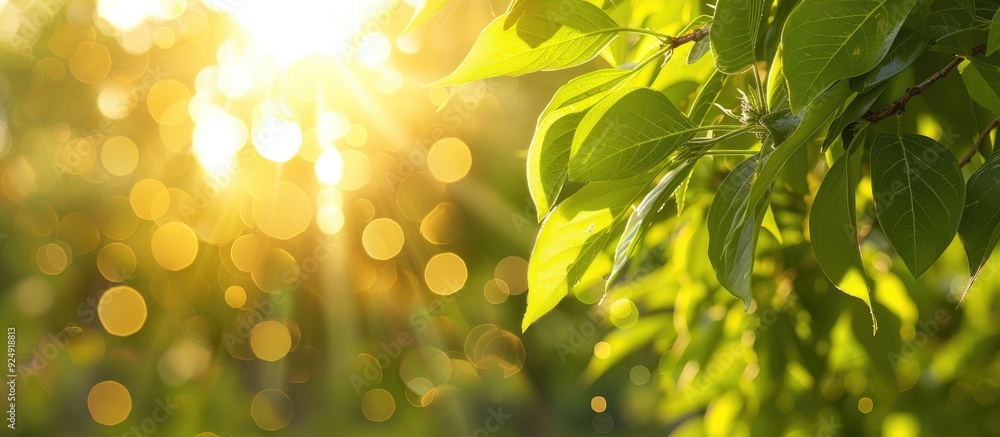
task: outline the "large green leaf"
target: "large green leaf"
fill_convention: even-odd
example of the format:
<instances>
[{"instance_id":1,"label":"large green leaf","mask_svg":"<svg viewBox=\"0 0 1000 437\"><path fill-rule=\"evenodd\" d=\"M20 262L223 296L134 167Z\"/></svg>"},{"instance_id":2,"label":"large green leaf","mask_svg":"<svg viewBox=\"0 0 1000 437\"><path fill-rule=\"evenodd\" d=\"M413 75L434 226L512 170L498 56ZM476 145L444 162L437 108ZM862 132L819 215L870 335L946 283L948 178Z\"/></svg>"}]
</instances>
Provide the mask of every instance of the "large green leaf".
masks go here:
<instances>
[{"instance_id":1,"label":"large green leaf","mask_svg":"<svg viewBox=\"0 0 1000 437\"><path fill-rule=\"evenodd\" d=\"M833 122L823 143L823 150L825 150L838 138L842 138L845 149L850 143L854 136L854 130L857 126L858 121L873 105L882 94L888 86L888 83L884 83L875 88L857 96L850 102L844 110Z\"/></svg>"},{"instance_id":2,"label":"large green leaf","mask_svg":"<svg viewBox=\"0 0 1000 437\"><path fill-rule=\"evenodd\" d=\"M838 80L846 79L863 74L876 67L887 54L900 27L917 0L856 0L852 1L802 0L789 16L782 35L784 73L787 78L791 109L796 113L806 107Z\"/></svg>"},{"instance_id":3,"label":"large green leaf","mask_svg":"<svg viewBox=\"0 0 1000 437\"><path fill-rule=\"evenodd\" d=\"M959 233L968 257L971 279L969 285L970 289L985 266L1000 240L1000 182L1000 154L994 153L992 157L968 180L967 195L963 216L959 228Z\"/></svg>"},{"instance_id":4,"label":"large green leaf","mask_svg":"<svg viewBox=\"0 0 1000 437\"><path fill-rule=\"evenodd\" d=\"M908 67L933 44L933 40L922 33L905 26L900 29L888 54L873 70L863 75L851 79L851 85L854 90L860 93L867 93L888 80Z\"/></svg>"},{"instance_id":5,"label":"large green leaf","mask_svg":"<svg viewBox=\"0 0 1000 437\"><path fill-rule=\"evenodd\" d=\"M735 74L746 70L755 63L755 54L757 38L764 7L764 0L718 0L714 16L710 38L717 68L721 71L728 74Z\"/></svg>"},{"instance_id":6,"label":"large green leaf","mask_svg":"<svg viewBox=\"0 0 1000 437\"><path fill-rule=\"evenodd\" d=\"M614 265L611 273L608 278L607 283L608 288L614 285L636 247L640 241L644 232L649 226L649 219L651 215L656 213L674 194L691 173L695 161L686 161L676 168L668 172L646 196L639 204L628 220L615 252Z\"/></svg>"},{"instance_id":7,"label":"large green leaf","mask_svg":"<svg viewBox=\"0 0 1000 437\"><path fill-rule=\"evenodd\" d=\"M872 187L878 221L887 239L915 277L921 277L953 241L961 219L965 196L965 184L959 165L949 150L931 138L912 134L905 135L881 134L873 142L871 158Z\"/></svg>"},{"instance_id":8,"label":"large green leaf","mask_svg":"<svg viewBox=\"0 0 1000 437\"><path fill-rule=\"evenodd\" d=\"M583 276L598 254L606 247L614 232L615 225L620 222L634 201L647 187L651 178L642 177L623 181L588 184L561 203L544 221L540 230L529 262L527 308L522 325L522 331L552 309L562 300Z\"/></svg>"},{"instance_id":9,"label":"large green leaf","mask_svg":"<svg viewBox=\"0 0 1000 437\"><path fill-rule=\"evenodd\" d=\"M596 105L584 117L574 138L569 171L570 179L578 181L601 181L625 179L659 167L663 159L680 146L694 137L696 126L660 92L649 88L621 88Z\"/></svg>"},{"instance_id":10,"label":"large green leaf","mask_svg":"<svg viewBox=\"0 0 1000 437\"><path fill-rule=\"evenodd\" d=\"M761 226L767 210L767 202L763 201L752 204L748 202L748 195L758 173L760 165L767 159L756 155L739 164L726 178L718 188L708 215L709 247L708 255L720 283L733 295L743 301L745 309L749 307L752 296L751 279L755 249Z\"/></svg>"},{"instance_id":11,"label":"large green leaf","mask_svg":"<svg viewBox=\"0 0 1000 437\"><path fill-rule=\"evenodd\" d=\"M405 34L417 28L432 18L439 13L454 0L422 0L418 5L411 20L401 34Z\"/></svg>"},{"instance_id":12,"label":"large green leaf","mask_svg":"<svg viewBox=\"0 0 1000 437\"><path fill-rule=\"evenodd\" d=\"M962 77L970 96L978 103L984 107L995 113L1000 113L1000 66L993 63L980 60L976 58L972 58L962 73Z\"/></svg>"},{"instance_id":13,"label":"large green leaf","mask_svg":"<svg viewBox=\"0 0 1000 437\"><path fill-rule=\"evenodd\" d=\"M574 134L585 113L595 104L603 99L614 89L627 81L638 70L626 69L606 69L592 72L574 79L558 90L549 104L541 115L533 138L528 150L527 169L529 190L536 207L539 222L550 211L563 185L568 169L570 152Z\"/></svg>"},{"instance_id":14,"label":"large green leaf","mask_svg":"<svg viewBox=\"0 0 1000 437\"><path fill-rule=\"evenodd\" d=\"M770 188L781 170L788 161L799 149L807 144L830 120L848 98L853 94L847 82L840 82L819 97L806 111L798 125L786 138L775 138L776 145L772 151L764 151L770 155L761 167L760 172L750 192L750 201L752 205L767 199Z\"/></svg>"},{"instance_id":15,"label":"large green leaf","mask_svg":"<svg viewBox=\"0 0 1000 437\"><path fill-rule=\"evenodd\" d=\"M1000 50L1000 10L998 10L991 22L987 48L987 55L991 55L998 50Z\"/></svg>"},{"instance_id":16,"label":"large green leaf","mask_svg":"<svg viewBox=\"0 0 1000 437\"><path fill-rule=\"evenodd\" d=\"M826 275L837 288L848 294L864 301L872 312L871 292L861 256L857 230L855 198L857 183L857 175L861 154L857 152L852 155L848 153L843 154L834 164L826 175L818 191L810 214L809 225L811 241L818 263ZM872 315L873 329L878 329L873 311Z\"/></svg>"},{"instance_id":17,"label":"large green leaf","mask_svg":"<svg viewBox=\"0 0 1000 437\"><path fill-rule=\"evenodd\" d=\"M516 76L538 71L562 69L579 65L595 57L617 34L617 24L597 6L580 0L538 0L525 2L519 11L520 16L509 28L505 29L506 14L499 16L484 29L467 56L453 73L431 85L439 86L460 84L497 76Z\"/></svg>"}]
</instances>

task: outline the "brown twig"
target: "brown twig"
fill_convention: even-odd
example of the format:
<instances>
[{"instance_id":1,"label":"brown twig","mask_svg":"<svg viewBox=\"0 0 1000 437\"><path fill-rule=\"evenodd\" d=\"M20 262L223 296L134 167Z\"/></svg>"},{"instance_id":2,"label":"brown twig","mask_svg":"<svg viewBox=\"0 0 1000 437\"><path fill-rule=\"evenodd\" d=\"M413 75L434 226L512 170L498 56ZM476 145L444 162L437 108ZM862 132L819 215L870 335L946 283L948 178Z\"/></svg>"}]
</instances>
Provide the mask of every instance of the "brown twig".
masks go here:
<instances>
[{"instance_id":1,"label":"brown twig","mask_svg":"<svg viewBox=\"0 0 1000 437\"><path fill-rule=\"evenodd\" d=\"M929 77L917 86L907 89L905 94L888 106L877 111L869 111L861 118L874 124L889 117L903 113L908 102L914 97L925 91L930 85L946 76L956 67L967 58L963 56L956 56L949 64ZM985 44L973 48L970 56L974 56L985 52L986 48Z\"/></svg>"},{"instance_id":2,"label":"brown twig","mask_svg":"<svg viewBox=\"0 0 1000 437\"><path fill-rule=\"evenodd\" d=\"M965 157L963 157L959 164L963 167L969 163L979 149L984 140L989 136L992 131L1000 125L1000 118L997 118L990 123L984 130L980 135L970 151Z\"/></svg>"},{"instance_id":3,"label":"brown twig","mask_svg":"<svg viewBox=\"0 0 1000 437\"><path fill-rule=\"evenodd\" d=\"M710 31L710 28L706 27L697 29L687 34L675 37L672 37L664 43L664 46L668 46L671 48L675 48L688 43L700 41L709 35Z\"/></svg>"}]
</instances>

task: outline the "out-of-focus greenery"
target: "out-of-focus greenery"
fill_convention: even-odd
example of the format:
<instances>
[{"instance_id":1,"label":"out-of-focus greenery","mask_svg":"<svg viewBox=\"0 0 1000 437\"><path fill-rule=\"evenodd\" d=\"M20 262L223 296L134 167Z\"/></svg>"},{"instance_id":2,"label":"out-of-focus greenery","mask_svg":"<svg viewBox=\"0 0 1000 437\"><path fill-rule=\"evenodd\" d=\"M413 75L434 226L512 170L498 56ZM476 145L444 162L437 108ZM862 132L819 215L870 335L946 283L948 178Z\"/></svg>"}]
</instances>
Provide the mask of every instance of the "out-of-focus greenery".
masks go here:
<instances>
[{"instance_id":1,"label":"out-of-focus greenery","mask_svg":"<svg viewBox=\"0 0 1000 437\"><path fill-rule=\"evenodd\" d=\"M707 27L716 11L709 5L690 1L624 0L588 2L620 27L649 31L617 35L593 60L555 50L537 61L581 65L561 72L489 79L467 86L430 86L462 61L488 23L541 3L586 9L582 0L542 1L220 1L0 0L0 284L4 327L16 327L16 432L27 436L486 435L977 435L1000 434L997 261L991 259L960 307L969 276L964 248L956 238L924 276L915 280L878 225L865 154L856 207L877 335L866 303L836 290L814 257L809 215L828 168L844 149L838 137L827 154L820 153L827 126L782 168L753 258L752 296L748 310L720 284L712 265L708 213L727 174L748 156L715 154L698 159L683 181L683 201L665 201L648 210L647 227L607 296L605 278L614 270L617 237L595 250L595 259L563 302L521 334L528 295L528 264L538 231L537 193L524 173L539 116L558 89L580 75L643 60L662 48L655 34L679 36ZM705 124L729 124L759 83L747 72L720 79L709 38L681 45L630 79L661 93L684 115L701 114ZM867 140L900 130L933 138L961 158L995 115L966 90L966 63L907 103L905 114L868 127ZM870 106L882 108L954 59L952 51L930 48L885 84ZM985 15L997 6L985 0L919 2L906 18L906 27L947 33L945 16ZM762 2L761 30L753 60L767 72L782 35L767 24L785 19L801 1ZM993 41L987 24L949 36L954 45ZM715 147L749 154L759 150L759 138L746 134ZM962 172L969 178L991 153L992 135ZM710 86L719 86L718 107L696 97ZM571 181L549 206L582 189ZM525 30L540 38L560 31L544 26ZM723 57L738 70L746 55ZM720 2L752 8L755 2ZM631 214L638 201L620 207Z\"/></svg>"}]
</instances>

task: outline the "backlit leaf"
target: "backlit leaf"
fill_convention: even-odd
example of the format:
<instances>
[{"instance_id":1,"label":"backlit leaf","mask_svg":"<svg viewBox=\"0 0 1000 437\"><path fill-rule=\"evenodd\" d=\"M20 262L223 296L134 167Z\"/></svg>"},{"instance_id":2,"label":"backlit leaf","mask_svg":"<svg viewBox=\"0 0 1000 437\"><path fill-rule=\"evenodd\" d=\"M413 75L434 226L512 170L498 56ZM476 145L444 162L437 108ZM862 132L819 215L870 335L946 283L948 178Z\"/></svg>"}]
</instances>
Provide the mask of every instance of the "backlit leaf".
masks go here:
<instances>
[{"instance_id":1,"label":"backlit leaf","mask_svg":"<svg viewBox=\"0 0 1000 437\"><path fill-rule=\"evenodd\" d=\"M623 181L596 183L586 185L555 208L542 224L529 263L527 309L522 325L522 331L555 307L581 279L596 257L607 245L614 233L614 228L630 210L632 204L649 185L651 178L641 177Z\"/></svg>"},{"instance_id":2,"label":"backlit leaf","mask_svg":"<svg viewBox=\"0 0 1000 437\"><path fill-rule=\"evenodd\" d=\"M846 79L866 73L876 67L887 54L900 27L917 0L864 0L850 1L802 0L789 16L782 35L783 63L788 84L791 109L796 113L807 106L838 80Z\"/></svg>"},{"instance_id":3,"label":"backlit leaf","mask_svg":"<svg viewBox=\"0 0 1000 437\"><path fill-rule=\"evenodd\" d=\"M754 64L757 38L764 7L764 0L718 0L716 7L710 38L717 68L721 71L728 74L735 74L746 70Z\"/></svg>"},{"instance_id":4,"label":"backlit leaf","mask_svg":"<svg viewBox=\"0 0 1000 437\"><path fill-rule=\"evenodd\" d=\"M649 88L623 88L616 91L598 104L585 115L574 138L569 171L570 179L578 181L600 181L624 179L661 167L662 161L680 146L695 136L695 125L660 92Z\"/></svg>"},{"instance_id":5,"label":"backlit leaf","mask_svg":"<svg viewBox=\"0 0 1000 437\"><path fill-rule=\"evenodd\" d=\"M597 6L580 0L538 0L524 2L519 10L520 16L511 26L505 29L506 14L499 16L484 29L467 56L453 73L431 85L439 86L460 84L497 76L516 76L538 71L557 70L579 65L595 57L617 34L617 24Z\"/></svg>"},{"instance_id":6,"label":"backlit leaf","mask_svg":"<svg viewBox=\"0 0 1000 437\"><path fill-rule=\"evenodd\" d=\"M855 197L861 153L857 152L855 154L845 153L835 162L826 175L816 195L810 216L809 225L811 241L818 263L826 275L837 288L846 293L864 301L871 311L871 292L861 256L858 235L855 206ZM877 330L877 323L872 312L873 329Z\"/></svg>"},{"instance_id":7,"label":"backlit leaf","mask_svg":"<svg viewBox=\"0 0 1000 437\"><path fill-rule=\"evenodd\" d=\"M952 242L958 229L965 201L965 183L956 159L946 148L934 140L923 136L911 134L904 135L880 134L873 142L871 156L872 187L878 221L887 239L915 277L921 277Z\"/></svg>"}]
</instances>

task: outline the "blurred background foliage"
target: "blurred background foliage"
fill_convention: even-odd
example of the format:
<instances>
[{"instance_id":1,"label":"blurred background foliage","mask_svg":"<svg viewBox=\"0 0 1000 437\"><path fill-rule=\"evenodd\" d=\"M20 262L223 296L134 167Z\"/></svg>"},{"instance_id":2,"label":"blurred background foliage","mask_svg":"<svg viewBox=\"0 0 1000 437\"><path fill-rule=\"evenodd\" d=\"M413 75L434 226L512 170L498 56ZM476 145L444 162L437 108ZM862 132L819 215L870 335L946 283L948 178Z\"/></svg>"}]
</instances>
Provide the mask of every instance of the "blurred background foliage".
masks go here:
<instances>
[{"instance_id":1,"label":"blurred background foliage","mask_svg":"<svg viewBox=\"0 0 1000 437\"><path fill-rule=\"evenodd\" d=\"M422 28L401 36L417 1L332 2L39 0L0 0L0 227L2 320L17 328L17 426L22 435L301 435L891 435L1000 435L1000 375L997 260L993 260L960 308L956 302L967 281L965 257L958 240L923 279L914 280L876 229L864 240L863 253L875 285L874 310L881 328L873 337L866 305L835 290L817 266L805 232L811 200L823 176L817 143L784 170L754 267L754 301L748 312L718 284L708 259L705 215L724 174L739 162L731 158L705 158L695 169L682 210L671 203L659 211L627 284L602 297L612 254L602 255L572 297L522 335L518 330L524 310L525 270L537 226L524 175L524 158L538 115L558 87L577 74L635 59L639 37L622 37L601 57L571 71L489 80L458 90L423 87L457 66L483 26L508 7L506 0L455 2ZM989 118L970 101L959 78L940 81L909 105L902 127L937 139L962 155ZM594 1L623 25L641 26L674 35L712 8L697 1ZM688 66L688 46L679 48L653 84L683 111L715 70L710 57ZM946 54L929 53L892 81L882 99L887 103L949 60ZM742 75L728 81L720 106L736 109ZM871 228L871 195L859 197L862 225ZM877 128L891 133L898 126L886 121Z\"/></svg>"}]
</instances>

